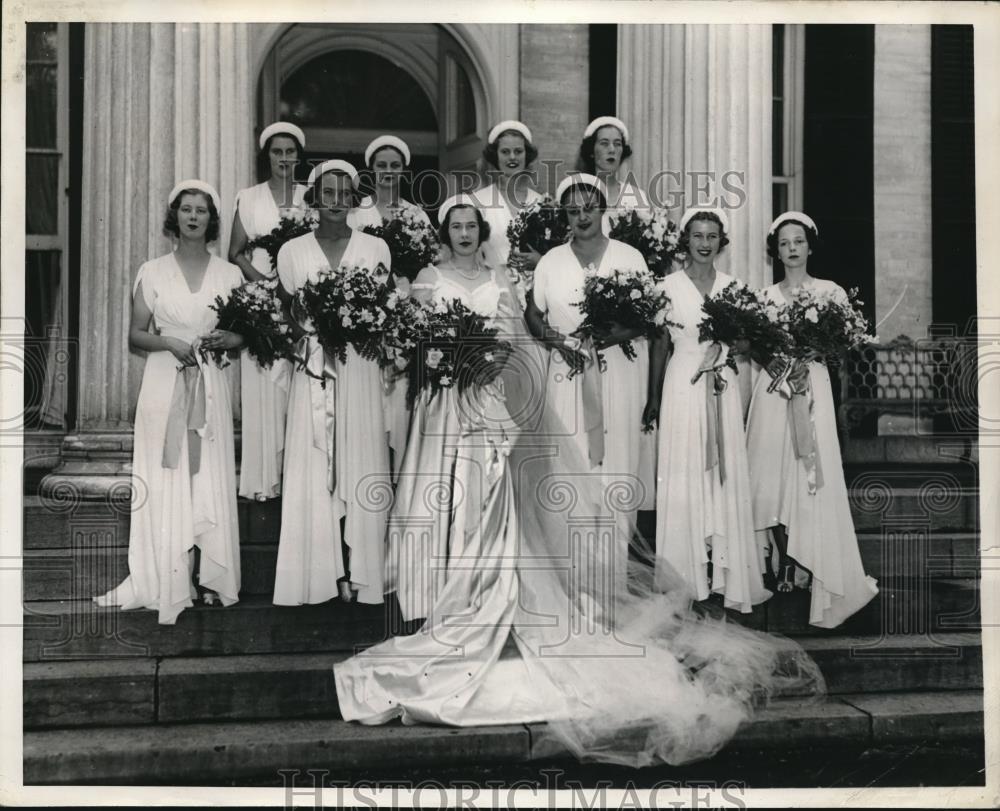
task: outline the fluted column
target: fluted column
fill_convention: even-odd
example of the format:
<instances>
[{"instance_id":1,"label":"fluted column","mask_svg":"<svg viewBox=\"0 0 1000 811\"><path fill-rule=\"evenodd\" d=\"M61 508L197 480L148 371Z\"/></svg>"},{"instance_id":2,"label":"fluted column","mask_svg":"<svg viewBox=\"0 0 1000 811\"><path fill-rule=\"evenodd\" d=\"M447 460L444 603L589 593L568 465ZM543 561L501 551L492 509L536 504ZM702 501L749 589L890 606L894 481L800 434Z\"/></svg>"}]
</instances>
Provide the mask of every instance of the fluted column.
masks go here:
<instances>
[{"instance_id":1,"label":"fluted column","mask_svg":"<svg viewBox=\"0 0 1000 811\"><path fill-rule=\"evenodd\" d=\"M86 30L83 115L83 201L80 274L79 380L77 432L66 440L63 466L55 475L85 472L88 467L104 477L127 463L131 447L131 427L144 359L128 349L132 284L140 264L170 250L170 240L162 234L167 194L178 179L197 176L215 185L222 199L222 233L213 251L223 253L228 243L235 191L251 182L254 78L251 74L247 27L241 24L92 24Z\"/></svg>"},{"instance_id":2,"label":"fluted column","mask_svg":"<svg viewBox=\"0 0 1000 811\"><path fill-rule=\"evenodd\" d=\"M756 287L772 280L765 253L765 231L771 219L771 27L767 25L620 25L619 30L618 65L618 113L631 128L634 153L630 166L637 179L678 217L688 205L720 205L730 213L732 242L720 258L719 267Z\"/></svg>"}]
</instances>

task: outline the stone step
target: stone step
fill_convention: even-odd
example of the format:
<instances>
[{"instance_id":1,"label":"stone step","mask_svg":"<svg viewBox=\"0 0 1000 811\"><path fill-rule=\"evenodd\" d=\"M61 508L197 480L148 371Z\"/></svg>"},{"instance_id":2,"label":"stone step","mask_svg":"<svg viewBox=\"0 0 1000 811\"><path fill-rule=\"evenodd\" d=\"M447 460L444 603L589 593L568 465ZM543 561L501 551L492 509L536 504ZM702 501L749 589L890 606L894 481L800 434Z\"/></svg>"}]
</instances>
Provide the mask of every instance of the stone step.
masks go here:
<instances>
[{"instance_id":1,"label":"stone step","mask_svg":"<svg viewBox=\"0 0 1000 811\"><path fill-rule=\"evenodd\" d=\"M941 532L912 534L887 532L883 533L860 533L858 540L865 571L880 581L889 575L904 575L951 578L977 575L979 568L979 539L975 534ZM124 579L128 573L128 551L126 546L97 546L73 550L68 548L26 550L23 562L23 599L27 601L80 600L105 593ZM276 568L277 544L243 543L241 549L242 596L272 596Z\"/></svg>"},{"instance_id":2,"label":"stone step","mask_svg":"<svg viewBox=\"0 0 1000 811\"><path fill-rule=\"evenodd\" d=\"M214 656L84 662L64 661L24 665L24 725L26 729L93 725L97 719L102 726L203 721L339 717L331 667L349 656L348 652L327 653ZM885 638L837 637L803 638L802 645L822 669L830 695L911 690L959 690L983 687L981 637L973 632L927 636L911 635Z\"/></svg>"},{"instance_id":3,"label":"stone step","mask_svg":"<svg viewBox=\"0 0 1000 811\"><path fill-rule=\"evenodd\" d=\"M934 473L918 468L893 471L880 469L863 471L849 479L849 493L855 526L858 532L883 531L883 526L896 533L946 530L967 533L977 532L979 525L979 498L976 483L950 472ZM129 521L128 509L121 503L87 502L57 502L37 496L27 496L23 508L25 549L70 548L76 549L100 546L127 546ZM280 531L281 499L259 502L238 499L241 542L252 544L277 543Z\"/></svg>"},{"instance_id":4,"label":"stone step","mask_svg":"<svg viewBox=\"0 0 1000 811\"><path fill-rule=\"evenodd\" d=\"M90 600L25 602L23 655L26 662L78 659L187 656L340 651L366 646L400 632L404 626L392 596L381 606L345 604L336 599L318 606L274 607L266 596L251 596L230 607L196 605L183 613L175 626L159 626L156 613L145 609L123 611L113 608L98 608ZM939 631L977 631L980 623L978 579L898 579L893 583L884 583L880 595L833 633L864 636ZM793 636L832 635L830 631L808 625L808 592L799 590L788 595L777 595L745 616L730 612L730 618L750 627ZM717 596L708 605L717 605Z\"/></svg>"},{"instance_id":5,"label":"stone step","mask_svg":"<svg viewBox=\"0 0 1000 811\"><path fill-rule=\"evenodd\" d=\"M247 782L281 786L280 769L323 770L341 781L368 770L412 772L423 768L518 764L532 759L531 740L539 725L514 725L460 728L400 725L364 726L331 719L252 721L200 724L176 724L31 731L24 733L24 785L93 784L135 785L139 784L230 785ZM788 699L762 710L717 758L734 751L758 749L790 753L815 744L860 746L935 740L983 741L983 698L981 690L949 693L910 693L832 697L821 703Z\"/></svg>"}]
</instances>

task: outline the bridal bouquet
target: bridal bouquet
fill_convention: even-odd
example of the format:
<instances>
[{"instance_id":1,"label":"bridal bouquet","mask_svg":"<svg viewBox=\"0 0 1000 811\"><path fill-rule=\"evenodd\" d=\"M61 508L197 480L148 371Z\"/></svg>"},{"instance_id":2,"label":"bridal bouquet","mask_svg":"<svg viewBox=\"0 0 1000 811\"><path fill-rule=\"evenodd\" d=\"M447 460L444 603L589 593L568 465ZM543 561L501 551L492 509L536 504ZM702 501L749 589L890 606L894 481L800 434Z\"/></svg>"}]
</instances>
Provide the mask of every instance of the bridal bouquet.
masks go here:
<instances>
[{"instance_id":1,"label":"bridal bouquet","mask_svg":"<svg viewBox=\"0 0 1000 811\"><path fill-rule=\"evenodd\" d=\"M627 209L610 214L610 237L630 245L638 250L643 256L649 269L658 277L663 277L670 273L673 260L683 258L684 254L679 251L679 231L676 224L668 218L667 211L661 208Z\"/></svg>"},{"instance_id":2,"label":"bridal bouquet","mask_svg":"<svg viewBox=\"0 0 1000 811\"><path fill-rule=\"evenodd\" d=\"M566 242L569 236L568 224L561 216L559 208L554 200L546 195L523 209L513 218L507 229L507 235L511 250L526 252L532 248L541 255L546 254L550 249Z\"/></svg>"},{"instance_id":3,"label":"bridal bouquet","mask_svg":"<svg viewBox=\"0 0 1000 811\"><path fill-rule=\"evenodd\" d=\"M420 388L429 388L433 395L446 388L456 388L461 391L472 385L487 382L495 376L500 364L511 348L508 342L498 338L499 331L493 318L484 315L471 309L459 300L448 302L437 302L425 305L424 321L420 325L421 336L419 350L411 367L409 398L412 404Z\"/></svg>"},{"instance_id":4,"label":"bridal bouquet","mask_svg":"<svg viewBox=\"0 0 1000 811\"><path fill-rule=\"evenodd\" d=\"M270 368L274 362L291 356L293 344L289 326L286 322L276 292L279 281L275 279L247 282L233 289L226 300L217 295L210 307L218 313L217 328L238 333L243 337L244 346L252 357L264 368ZM219 355L217 362L221 359L221 353L213 353Z\"/></svg>"},{"instance_id":5,"label":"bridal bouquet","mask_svg":"<svg viewBox=\"0 0 1000 811\"><path fill-rule=\"evenodd\" d=\"M643 335L651 337L670 324L667 318L670 302L650 270L642 268L600 270L589 264L585 271L584 300L576 303L585 316L574 334L580 337L599 338L614 324L640 331ZM635 360L637 354L630 340L620 343L623 354L630 360ZM601 370L606 369L606 361L600 351L597 355Z\"/></svg>"},{"instance_id":6,"label":"bridal bouquet","mask_svg":"<svg viewBox=\"0 0 1000 811\"><path fill-rule=\"evenodd\" d=\"M809 289L801 288L795 295L786 312L787 327L790 343L788 354L798 359L807 360L817 356L833 359L845 351L878 341L877 337L869 333L869 325L861 310L863 302L858 299L857 288L850 290L846 299L836 290L819 292Z\"/></svg>"},{"instance_id":7,"label":"bridal bouquet","mask_svg":"<svg viewBox=\"0 0 1000 811\"><path fill-rule=\"evenodd\" d=\"M381 352L383 332L399 301L399 293L388 285L388 270L380 263L373 271L361 266L345 267L335 270L323 268L315 281L309 281L296 292L295 305L311 322L319 341L326 353L345 362L347 345L353 345L357 352L367 358L377 358Z\"/></svg>"},{"instance_id":8,"label":"bridal bouquet","mask_svg":"<svg viewBox=\"0 0 1000 811\"><path fill-rule=\"evenodd\" d=\"M244 251L249 257L257 247L265 250L269 255L272 271L276 270L278 252L283 245L290 240L306 234L315 229L318 224L318 215L311 207L297 206L281 210L279 224L270 232L247 242Z\"/></svg>"},{"instance_id":9,"label":"bridal bouquet","mask_svg":"<svg viewBox=\"0 0 1000 811\"><path fill-rule=\"evenodd\" d=\"M408 207L403 207L393 219L378 226L365 226L363 230L385 241L389 248L392 260L392 271L398 277L404 277L411 283L419 272L434 261L440 248L436 232L427 221L419 217L415 211Z\"/></svg>"},{"instance_id":10,"label":"bridal bouquet","mask_svg":"<svg viewBox=\"0 0 1000 811\"><path fill-rule=\"evenodd\" d=\"M422 343L426 341L429 331L428 319L429 313L428 307L410 296L397 291L397 295L391 308L392 316L385 325L383 332L381 359L383 367L392 369L397 372L402 372L407 368Z\"/></svg>"}]
</instances>

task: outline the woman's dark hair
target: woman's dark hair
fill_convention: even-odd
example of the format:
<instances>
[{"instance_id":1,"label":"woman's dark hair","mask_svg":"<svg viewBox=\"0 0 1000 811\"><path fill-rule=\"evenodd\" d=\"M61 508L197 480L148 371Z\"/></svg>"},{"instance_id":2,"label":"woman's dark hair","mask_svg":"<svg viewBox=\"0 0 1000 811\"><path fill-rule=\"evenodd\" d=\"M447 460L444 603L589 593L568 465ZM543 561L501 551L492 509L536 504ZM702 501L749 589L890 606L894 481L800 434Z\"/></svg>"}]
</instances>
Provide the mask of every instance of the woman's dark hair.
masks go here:
<instances>
[{"instance_id":1,"label":"woman's dark hair","mask_svg":"<svg viewBox=\"0 0 1000 811\"><path fill-rule=\"evenodd\" d=\"M785 226L794 224L802 227L805 233L808 245L810 251L815 251L819 246L819 238L817 233L813 228L797 219L789 219L782 222L774 232L767 235L766 241L767 255L773 259L780 261L778 253L778 241L780 232Z\"/></svg>"},{"instance_id":2,"label":"woman's dark hair","mask_svg":"<svg viewBox=\"0 0 1000 811\"><path fill-rule=\"evenodd\" d=\"M184 195L199 195L205 198L209 212L209 221L206 231L206 242L210 243L218 240L220 225L220 214L209 194L195 188L185 189L178 193L173 202L169 204L163 226L164 235L176 238L180 237L180 229L178 219L178 210Z\"/></svg>"},{"instance_id":3,"label":"woman's dark hair","mask_svg":"<svg viewBox=\"0 0 1000 811\"><path fill-rule=\"evenodd\" d=\"M291 139L295 145L297 156L298 166L303 166L305 158L304 148L297 138L289 133L285 132L279 132L269 137L265 142L263 148L257 151L256 160L256 173L258 182L263 182L269 179L271 175L269 152L273 139L279 137L283 137Z\"/></svg>"},{"instance_id":4,"label":"woman's dark hair","mask_svg":"<svg viewBox=\"0 0 1000 811\"><path fill-rule=\"evenodd\" d=\"M479 230L479 246L489 240L491 231L489 223L485 219L482 213L478 207L467 204L456 204L448 210L444 219L440 224L438 231L439 239L441 243L451 249L450 235L449 230L450 219L452 212L458 209L471 208L475 211Z\"/></svg>"},{"instance_id":5,"label":"woman's dark hair","mask_svg":"<svg viewBox=\"0 0 1000 811\"><path fill-rule=\"evenodd\" d=\"M686 224L678 239L678 248L680 252L687 253L690 251L689 239L689 231L691 224L697 221L706 221L714 223L718 225L720 234L719 251L720 255L727 244L728 245L730 241L725 228L719 216L713 212L709 211L702 211L693 215Z\"/></svg>"},{"instance_id":6,"label":"woman's dark hair","mask_svg":"<svg viewBox=\"0 0 1000 811\"><path fill-rule=\"evenodd\" d=\"M610 126L616 129L618 128L611 124L606 124L600 127L592 134L586 137L581 141L577 161L577 170L592 174L596 174L596 167L594 151L597 138L600 130ZM627 160L633 153L631 146L625 141L623 135L623 147L620 162Z\"/></svg>"},{"instance_id":7,"label":"woman's dark hair","mask_svg":"<svg viewBox=\"0 0 1000 811\"><path fill-rule=\"evenodd\" d=\"M521 138L524 143L525 149L525 169L529 166L538 158L539 152L537 148L520 132L512 129L501 132L493 142L486 145L482 152L483 159L487 164L495 169L499 170L498 144L500 139L505 135L515 135Z\"/></svg>"},{"instance_id":8,"label":"woman's dark hair","mask_svg":"<svg viewBox=\"0 0 1000 811\"><path fill-rule=\"evenodd\" d=\"M345 172L335 169L325 172L314 179L313 183L309 186L303 196L303 202L310 207L316 207L317 191L318 187L324 176L331 173L342 175L350 180L350 176ZM362 192L352 184L351 199L351 204L352 208L357 207L363 198Z\"/></svg>"}]
</instances>

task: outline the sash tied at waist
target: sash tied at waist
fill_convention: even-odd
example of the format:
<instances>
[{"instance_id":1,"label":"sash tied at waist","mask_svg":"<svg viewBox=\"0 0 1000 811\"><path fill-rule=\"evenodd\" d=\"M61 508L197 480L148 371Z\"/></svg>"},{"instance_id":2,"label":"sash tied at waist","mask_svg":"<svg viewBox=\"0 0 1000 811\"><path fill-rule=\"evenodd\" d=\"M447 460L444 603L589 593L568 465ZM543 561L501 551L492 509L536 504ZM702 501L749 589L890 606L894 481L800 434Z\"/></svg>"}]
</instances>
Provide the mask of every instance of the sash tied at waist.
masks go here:
<instances>
[{"instance_id":1,"label":"sash tied at waist","mask_svg":"<svg viewBox=\"0 0 1000 811\"><path fill-rule=\"evenodd\" d=\"M187 438L190 475L195 475L200 469L202 439L211 439L208 423L208 410L213 394L208 390L207 379L202 367L203 362L200 358L197 365L180 367L177 371L169 409L161 464L165 468L174 469L178 467L185 434Z\"/></svg>"},{"instance_id":2,"label":"sash tied at waist","mask_svg":"<svg viewBox=\"0 0 1000 811\"><path fill-rule=\"evenodd\" d=\"M602 465L605 452L605 433L603 407L602 374L597 349L589 342L589 359L585 364L582 374L582 404L584 427L588 441L588 455L592 466Z\"/></svg>"},{"instance_id":3,"label":"sash tied at waist","mask_svg":"<svg viewBox=\"0 0 1000 811\"><path fill-rule=\"evenodd\" d=\"M720 483L724 484L726 479L725 464L725 446L723 424L723 417L720 398L727 388L727 382L721 372L728 358L729 347L719 343L712 343L708 348L701 364L691 381L694 385L705 374L706 428L706 472L718 466Z\"/></svg>"},{"instance_id":4,"label":"sash tied at waist","mask_svg":"<svg viewBox=\"0 0 1000 811\"><path fill-rule=\"evenodd\" d=\"M335 457L336 395L336 381L337 375L333 358L328 356L314 333L302 337L297 347L297 355L303 359L305 372L309 375L311 410L313 429L313 445L316 449L325 451L327 458L327 486L330 493L334 492L336 484Z\"/></svg>"},{"instance_id":5,"label":"sash tied at waist","mask_svg":"<svg viewBox=\"0 0 1000 811\"><path fill-rule=\"evenodd\" d=\"M788 406L792 440L796 457L802 461L806 470L808 491L813 496L823 485L823 478L813 418L814 400L810 379L808 373L801 383L792 386L792 393Z\"/></svg>"}]
</instances>

